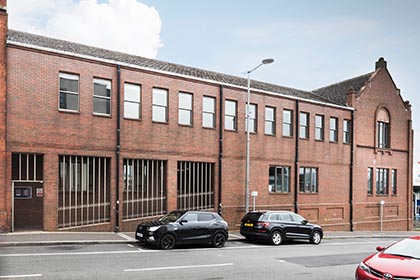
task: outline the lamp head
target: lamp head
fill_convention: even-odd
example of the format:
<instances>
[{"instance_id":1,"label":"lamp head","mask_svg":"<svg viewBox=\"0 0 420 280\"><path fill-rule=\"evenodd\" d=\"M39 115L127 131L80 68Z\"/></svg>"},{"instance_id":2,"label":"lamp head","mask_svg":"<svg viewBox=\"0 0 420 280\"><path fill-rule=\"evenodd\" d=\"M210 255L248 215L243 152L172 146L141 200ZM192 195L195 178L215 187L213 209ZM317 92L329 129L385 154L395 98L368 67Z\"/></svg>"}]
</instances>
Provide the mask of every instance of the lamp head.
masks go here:
<instances>
[{"instance_id":1,"label":"lamp head","mask_svg":"<svg viewBox=\"0 0 420 280\"><path fill-rule=\"evenodd\" d=\"M269 58L262 60L262 62L260 63L265 64L270 64L274 62L274 59L270 58Z\"/></svg>"}]
</instances>

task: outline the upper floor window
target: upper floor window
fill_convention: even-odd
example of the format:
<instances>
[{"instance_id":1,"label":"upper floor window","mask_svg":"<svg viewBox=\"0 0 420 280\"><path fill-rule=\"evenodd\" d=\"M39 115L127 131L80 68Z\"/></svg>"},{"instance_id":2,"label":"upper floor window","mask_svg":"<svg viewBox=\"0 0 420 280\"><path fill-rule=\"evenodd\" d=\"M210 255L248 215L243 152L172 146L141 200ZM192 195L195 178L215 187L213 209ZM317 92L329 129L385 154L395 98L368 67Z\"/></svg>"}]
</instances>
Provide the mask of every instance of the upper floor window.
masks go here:
<instances>
[{"instance_id":1,"label":"upper floor window","mask_svg":"<svg viewBox=\"0 0 420 280\"><path fill-rule=\"evenodd\" d=\"M338 119L334 117L331 117L330 120L330 136L329 138L330 142L338 142Z\"/></svg>"},{"instance_id":2,"label":"upper floor window","mask_svg":"<svg viewBox=\"0 0 420 280\"><path fill-rule=\"evenodd\" d=\"M286 193L290 192L290 167L286 166L270 166L269 171L269 182L270 192L273 192Z\"/></svg>"},{"instance_id":3,"label":"upper floor window","mask_svg":"<svg viewBox=\"0 0 420 280\"><path fill-rule=\"evenodd\" d=\"M377 147L380 148L390 148L390 120L388 111L383 108L379 110L377 117Z\"/></svg>"},{"instance_id":4,"label":"upper floor window","mask_svg":"<svg viewBox=\"0 0 420 280\"><path fill-rule=\"evenodd\" d=\"M248 121L249 132L252 133L256 133L257 131L257 105L255 104L249 104ZM245 110L246 112L247 110L247 104ZM245 126L245 131L247 131L247 129ZM246 124L245 125L246 127Z\"/></svg>"},{"instance_id":5,"label":"upper floor window","mask_svg":"<svg viewBox=\"0 0 420 280\"><path fill-rule=\"evenodd\" d=\"M203 106L202 123L203 127L210 128L216 128L215 124L216 120L215 121L216 100L214 97L210 97L204 96L203 99Z\"/></svg>"},{"instance_id":6,"label":"upper floor window","mask_svg":"<svg viewBox=\"0 0 420 280\"><path fill-rule=\"evenodd\" d=\"M142 86L134 84L126 83L124 85L124 116L125 118L136 119L140 119L141 117L141 87Z\"/></svg>"},{"instance_id":7,"label":"upper floor window","mask_svg":"<svg viewBox=\"0 0 420 280\"><path fill-rule=\"evenodd\" d=\"M299 190L300 192L313 193L318 193L318 170L317 168L309 167L302 167L300 168L299 179Z\"/></svg>"},{"instance_id":8,"label":"upper floor window","mask_svg":"<svg viewBox=\"0 0 420 280\"><path fill-rule=\"evenodd\" d=\"M225 103L225 129L228 130L237 130L237 102L232 100L226 100Z\"/></svg>"},{"instance_id":9,"label":"upper floor window","mask_svg":"<svg viewBox=\"0 0 420 280\"><path fill-rule=\"evenodd\" d=\"M193 95L189 93L179 92L178 109L178 123L182 125L187 125L191 126L193 121L192 117L193 107L192 109L193 103Z\"/></svg>"},{"instance_id":10,"label":"upper floor window","mask_svg":"<svg viewBox=\"0 0 420 280\"><path fill-rule=\"evenodd\" d=\"M289 137L293 136L293 118L292 111L290 110L284 109L283 112L283 136L285 136Z\"/></svg>"},{"instance_id":11,"label":"upper floor window","mask_svg":"<svg viewBox=\"0 0 420 280\"><path fill-rule=\"evenodd\" d=\"M388 193L388 174L389 170L387 169L381 168L377 168L376 171L376 194L381 195L387 195Z\"/></svg>"},{"instance_id":12,"label":"upper floor window","mask_svg":"<svg viewBox=\"0 0 420 280\"><path fill-rule=\"evenodd\" d=\"M343 123L343 143L345 143L347 144L351 142L351 124L350 120L344 120Z\"/></svg>"},{"instance_id":13,"label":"upper floor window","mask_svg":"<svg viewBox=\"0 0 420 280\"><path fill-rule=\"evenodd\" d=\"M265 107L265 134L270 135L275 135L276 131L275 132L275 127L276 121L275 123L276 115L275 108L273 107L267 107L269 106Z\"/></svg>"},{"instance_id":14,"label":"upper floor window","mask_svg":"<svg viewBox=\"0 0 420 280\"><path fill-rule=\"evenodd\" d=\"M152 113L152 120L156 122L160 122L164 123L168 122L168 90L165 89L153 88Z\"/></svg>"},{"instance_id":15,"label":"upper floor window","mask_svg":"<svg viewBox=\"0 0 420 280\"><path fill-rule=\"evenodd\" d=\"M111 114L111 81L102 79L96 79L95 77L94 82L93 104L93 112L98 114L109 115Z\"/></svg>"},{"instance_id":16,"label":"upper floor window","mask_svg":"<svg viewBox=\"0 0 420 280\"><path fill-rule=\"evenodd\" d=\"M307 113L301 112L299 117L300 129L299 137L303 139L308 139L309 137L309 114Z\"/></svg>"},{"instance_id":17,"label":"upper floor window","mask_svg":"<svg viewBox=\"0 0 420 280\"><path fill-rule=\"evenodd\" d=\"M59 109L78 112L79 110L79 76L71 74L63 73L59 73L60 92L59 93Z\"/></svg>"},{"instance_id":18,"label":"upper floor window","mask_svg":"<svg viewBox=\"0 0 420 280\"><path fill-rule=\"evenodd\" d=\"M323 141L324 139L324 116L322 115L316 115L315 118L315 139L318 140Z\"/></svg>"}]
</instances>

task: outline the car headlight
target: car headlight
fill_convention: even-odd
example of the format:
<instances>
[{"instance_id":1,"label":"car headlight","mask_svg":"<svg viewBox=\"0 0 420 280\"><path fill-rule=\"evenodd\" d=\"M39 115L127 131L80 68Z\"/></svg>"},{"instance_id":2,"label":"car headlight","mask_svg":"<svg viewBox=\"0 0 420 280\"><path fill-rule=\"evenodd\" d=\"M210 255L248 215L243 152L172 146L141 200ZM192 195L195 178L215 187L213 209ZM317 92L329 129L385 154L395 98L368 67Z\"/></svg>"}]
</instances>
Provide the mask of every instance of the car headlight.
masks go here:
<instances>
[{"instance_id":1,"label":"car headlight","mask_svg":"<svg viewBox=\"0 0 420 280\"><path fill-rule=\"evenodd\" d=\"M362 262L359 264L359 268L368 273L371 274L370 268L365 264Z\"/></svg>"},{"instance_id":2,"label":"car headlight","mask_svg":"<svg viewBox=\"0 0 420 280\"><path fill-rule=\"evenodd\" d=\"M153 232L159 229L161 227L159 226L152 226L154 227L150 227L148 230L151 232Z\"/></svg>"}]
</instances>

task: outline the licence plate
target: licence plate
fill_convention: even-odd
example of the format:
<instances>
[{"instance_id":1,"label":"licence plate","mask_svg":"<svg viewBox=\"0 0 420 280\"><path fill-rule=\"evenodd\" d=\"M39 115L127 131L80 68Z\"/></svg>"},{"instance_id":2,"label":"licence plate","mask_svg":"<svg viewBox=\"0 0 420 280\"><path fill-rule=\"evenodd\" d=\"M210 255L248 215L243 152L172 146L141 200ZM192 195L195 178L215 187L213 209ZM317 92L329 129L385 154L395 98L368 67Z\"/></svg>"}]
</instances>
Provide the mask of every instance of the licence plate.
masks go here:
<instances>
[{"instance_id":1,"label":"licence plate","mask_svg":"<svg viewBox=\"0 0 420 280\"><path fill-rule=\"evenodd\" d=\"M249 227L253 227L253 224L251 223L245 223L244 226Z\"/></svg>"},{"instance_id":2,"label":"licence plate","mask_svg":"<svg viewBox=\"0 0 420 280\"><path fill-rule=\"evenodd\" d=\"M136 233L138 237L143 237L143 234L141 233Z\"/></svg>"}]
</instances>

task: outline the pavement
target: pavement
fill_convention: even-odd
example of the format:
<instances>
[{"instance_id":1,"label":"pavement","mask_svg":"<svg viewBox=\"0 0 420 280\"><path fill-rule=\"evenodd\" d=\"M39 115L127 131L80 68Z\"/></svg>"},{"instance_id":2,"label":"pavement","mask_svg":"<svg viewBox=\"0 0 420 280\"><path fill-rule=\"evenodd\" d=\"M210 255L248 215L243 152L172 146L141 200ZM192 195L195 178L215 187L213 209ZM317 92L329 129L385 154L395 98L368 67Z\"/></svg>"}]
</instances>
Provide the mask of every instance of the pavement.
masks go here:
<instances>
[{"instance_id":1,"label":"pavement","mask_svg":"<svg viewBox=\"0 0 420 280\"><path fill-rule=\"evenodd\" d=\"M127 244L136 243L134 236L134 232L121 232L117 233L111 232L54 232L35 231L31 232L0 233L0 247L5 246L26 246L49 245L64 245L87 244L114 244L123 243ZM403 238L416 235L420 235L420 231L385 231L381 232L375 231L356 231L352 232L346 231L330 231L324 232L324 239L336 239L359 238ZM229 241L240 240L245 239L239 233L238 231L231 231L229 234Z\"/></svg>"}]
</instances>

